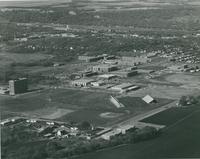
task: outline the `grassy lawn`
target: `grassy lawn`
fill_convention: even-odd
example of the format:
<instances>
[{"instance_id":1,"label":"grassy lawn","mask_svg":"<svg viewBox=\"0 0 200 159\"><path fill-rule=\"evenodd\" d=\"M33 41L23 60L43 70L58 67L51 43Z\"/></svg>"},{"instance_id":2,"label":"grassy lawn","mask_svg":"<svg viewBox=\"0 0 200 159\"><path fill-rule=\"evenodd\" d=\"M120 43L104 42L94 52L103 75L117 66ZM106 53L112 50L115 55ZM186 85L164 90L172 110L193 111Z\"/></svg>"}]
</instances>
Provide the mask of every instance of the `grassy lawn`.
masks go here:
<instances>
[{"instance_id":1,"label":"grassy lawn","mask_svg":"<svg viewBox=\"0 0 200 159\"><path fill-rule=\"evenodd\" d=\"M52 89L48 89L50 90L46 90L39 92L28 93L23 95L11 97L4 97L0 98L0 100L1 110L14 111L20 112L23 111L30 111L39 109L51 106L57 106L65 108L68 107L75 108L79 107L80 108L91 108L95 109L104 108L113 108L112 104L109 102L108 97L109 99L109 94L101 93L96 93L77 90L61 89L54 90Z\"/></svg>"},{"instance_id":2,"label":"grassy lawn","mask_svg":"<svg viewBox=\"0 0 200 159\"><path fill-rule=\"evenodd\" d=\"M100 115L102 113L104 113L104 111L90 110L79 110L77 111L76 111L72 113L66 115L58 119L58 120L63 121L73 121L78 122L87 121L95 125L102 125L107 123L108 122L113 120L114 119L109 119L101 118Z\"/></svg>"},{"instance_id":3,"label":"grassy lawn","mask_svg":"<svg viewBox=\"0 0 200 159\"><path fill-rule=\"evenodd\" d=\"M54 94L50 95L52 99L52 101L56 102L58 101L61 103L65 104L65 103L78 106L80 107L96 109L111 109L115 107L110 103L109 98L110 98L110 94L104 93L97 93L85 91L75 90L66 90L59 89L61 90L57 90Z\"/></svg>"},{"instance_id":4,"label":"grassy lawn","mask_svg":"<svg viewBox=\"0 0 200 159\"><path fill-rule=\"evenodd\" d=\"M40 92L34 92L12 97L10 96L3 96L0 99L1 117L2 119L13 116L23 113L33 114L33 116L36 111L38 115L41 111L41 115L44 110L48 111L49 109L53 108L57 109L58 108L76 110L74 113L70 113L62 118L62 120L67 120L69 119L77 121L78 120L87 120L89 121L94 119L98 123L105 122L107 119L101 119L98 116L99 113L110 111L119 111L110 103L109 99L110 95L105 93L96 93L78 90L62 89L53 90L52 88L48 90L44 90Z\"/></svg>"},{"instance_id":5,"label":"grassy lawn","mask_svg":"<svg viewBox=\"0 0 200 159\"><path fill-rule=\"evenodd\" d=\"M119 99L126 107L121 109L117 109L109 100L111 94L103 93L97 93L86 91L66 89L49 89L38 92L34 92L12 97L6 96L0 99L0 103L2 112L1 113L2 119L20 114L33 115L37 114L39 117L43 117L44 111L53 113L51 109L55 111L60 108L65 109L75 110L75 111L57 118L57 120L66 121L76 121L74 122L88 121L96 125L100 125L107 124L115 121L124 119L125 115L123 115L118 118L104 118L99 115L102 113L110 112L123 113L129 109L130 115L139 114L153 109L168 103L172 100L162 99L158 99L158 102L153 104L146 104L141 98L135 97L124 97Z\"/></svg>"},{"instance_id":6,"label":"grassy lawn","mask_svg":"<svg viewBox=\"0 0 200 159\"><path fill-rule=\"evenodd\" d=\"M139 112L141 112L151 110L156 108L167 104L171 102L173 101L169 99L156 99L157 102L156 103L152 103L148 104L141 99L143 98L137 97L123 97L118 99L126 108L127 109L134 113Z\"/></svg>"},{"instance_id":7,"label":"grassy lawn","mask_svg":"<svg viewBox=\"0 0 200 159\"><path fill-rule=\"evenodd\" d=\"M168 126L174 123L188 115L191 114L191 113L196 111L196 107L186 107L184 108L171 108L155 115L142 120L142 122L152 123L155 124L159 124Z\"/></svg>"}]
</instances>

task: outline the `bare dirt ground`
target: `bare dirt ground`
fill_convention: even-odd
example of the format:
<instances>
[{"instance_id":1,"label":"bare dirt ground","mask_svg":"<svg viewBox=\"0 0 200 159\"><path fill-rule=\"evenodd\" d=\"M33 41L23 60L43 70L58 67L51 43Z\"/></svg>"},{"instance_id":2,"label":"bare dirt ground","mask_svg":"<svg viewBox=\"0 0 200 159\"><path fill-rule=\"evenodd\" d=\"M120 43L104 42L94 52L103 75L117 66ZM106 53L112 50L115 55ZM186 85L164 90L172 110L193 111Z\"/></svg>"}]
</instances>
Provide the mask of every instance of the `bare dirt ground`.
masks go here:
<instances>
[{"instance_id":1,"label":"bare dirt ground","mask_svg":"<svg viewBox=\"0 0 200 159\"><path fill-rule=\"evenodd\" d=\"M184 74L180 73L182 74L174 74L167 77L166 78L167 81L172 82L179 83L183 85L182 87L189 88L195 88L200 89L200 77L198 76L188 75Z\"/></svg>"},{"instance_id":2,"label":"bare dirt ground","mask_svg":"<svg viewBox=\"0 0 200 159\"><path fill-rule=\"evenodd\" d=\"M70 113L74 112L74 110L68 109L57 108L53 107L49 107L49 108L42 109L38 109L34 111L20 113L21 115L26 116L32 117L35 118L40 118L47 119L51 120L59 118ZM18 113L14 112L12 113L16 114Z\"/></svg>"},{"instance_id":3,"label":"bare dirt ground","mask_svg":"<svg viewBox=\"0 0 200 159\"><path fill-rule=\"evenodd\" d=\"M74 111L75 110L67 109L57 109L56 111L50 114L42 116L44 117L42 118L51 119L56 119L61 117Z\"/></svg>"},{"instance_id":4,"label":"bare dirt ground","mask_svg":"<svg viewBox=\"0 0 200 159\"><path fill-rule=\"evenodd\" d=\"M102 113L101 112L100 117L105 118L115 118L119 117L123 115L123 113L118 113L108 112L104 112L106 113Z\"/></svg>"}]
</instances>

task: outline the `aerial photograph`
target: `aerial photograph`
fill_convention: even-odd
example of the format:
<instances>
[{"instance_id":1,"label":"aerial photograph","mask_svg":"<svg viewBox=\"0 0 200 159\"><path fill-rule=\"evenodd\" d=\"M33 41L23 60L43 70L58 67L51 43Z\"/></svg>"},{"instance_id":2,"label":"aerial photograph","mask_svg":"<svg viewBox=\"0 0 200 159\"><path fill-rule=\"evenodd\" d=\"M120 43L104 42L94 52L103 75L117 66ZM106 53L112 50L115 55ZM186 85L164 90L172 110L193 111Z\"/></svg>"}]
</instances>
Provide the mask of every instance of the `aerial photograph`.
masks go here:
<instances>
[{"instance_id":1,"label":"aerial photograph","mask_svg":"<svg viewBox=\"0 0 200 159\"><path fill-rule=\"evenodd\" d=\"M200 0L0 0L0 121L1 146L0 159L183 159L200 158Z\"/></svg>"}]
</instances>

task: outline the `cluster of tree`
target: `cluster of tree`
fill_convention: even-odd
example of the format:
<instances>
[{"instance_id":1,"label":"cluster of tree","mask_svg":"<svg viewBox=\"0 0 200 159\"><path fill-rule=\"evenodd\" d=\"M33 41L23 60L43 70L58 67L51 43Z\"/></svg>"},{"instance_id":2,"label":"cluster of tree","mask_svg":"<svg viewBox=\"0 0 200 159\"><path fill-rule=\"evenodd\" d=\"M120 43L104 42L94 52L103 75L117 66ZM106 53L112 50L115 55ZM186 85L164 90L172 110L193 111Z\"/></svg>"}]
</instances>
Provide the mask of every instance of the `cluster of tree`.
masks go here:
<instances>
[{"instance_id":1,"label":"cluster of tree","mask_svg":"<svg viewBox=\"0 0 200 159\"><path fill-rule=\"evenodd\" d=\"M50 145L50 151L47 151L47 154L54 158L70 157L70 156L83 154L84 153L90 152L105 148L119 145L124 144L136 143L142 141L151 139L156 137L160 135L161 132L152 127L145 127L142 129L136 129L134 128L130 130L125 134L120 134L113 137L108 141L102 139L94 140L96 139L88 140L82 139L82 140L75 138L67 139L62 141L50 143L47 144L47 146L46 150L48 150Z\"/></svg>"},{"instance_id":2,"label":"cluster of tree","mask_svg":"<svg viewBox=\"0 0 200 159\"><path fill-rule=\"evenodd\" d=\"M2 154L3 158L8 159L13 157L17 159L23 159L28 158L32 159L51 158L64 158L73 156L106 148L123 144L129 144L138 142L151 139L156 137L160 135L160 131L159 131L152 127L145 127L142 129L136 129L134 128L130 130L125 134L121 134L113 137L109 140L108 141L103 139L96 139L88 140L84 138L80 138L76 137L65 138L61 140L47 141L35 141L27 145L27 141L31 141L29 138L34 138L35 136L30 135L28 139L25 137L26 138L20 140L21 145L17 150L17 147L15 151L9 151L10 149L13 145L14 140L11 140L8 142L3 141L3 147ZM6 138L13 135L10 135L10 133L6 134L4 134L8 132L7 131L3 133ZM83 124L83 125L87 125L88 128L88 124L84 123ZM16 144L20 142L15 143Z\"/></svg>"},{"instance_id":3,"label":"cluster of tree","mask_svg":"<svg viewBox=\"0 0 200 159\"><path fill-rule=\"evenodd\" d=\"M26 126L17 126L13 128L9 127L3 127L1 130L1 142L2 146L6 146L10 144L17 143L22 143L35 140L37 137L37 133L33 131L29 131Z\"/></svg>"},{"instance_id":4,"label":"cluster of tree","mask_svg":"<svg viewBox=\"0 0 200 159\"><path fill-rule=\"evenodd\" d=\"M188 96L182 96L179 101L178 104L179 106L183 106L194 105L198 103L200 103L200 97Z\"/></svg>"}]
</instances>

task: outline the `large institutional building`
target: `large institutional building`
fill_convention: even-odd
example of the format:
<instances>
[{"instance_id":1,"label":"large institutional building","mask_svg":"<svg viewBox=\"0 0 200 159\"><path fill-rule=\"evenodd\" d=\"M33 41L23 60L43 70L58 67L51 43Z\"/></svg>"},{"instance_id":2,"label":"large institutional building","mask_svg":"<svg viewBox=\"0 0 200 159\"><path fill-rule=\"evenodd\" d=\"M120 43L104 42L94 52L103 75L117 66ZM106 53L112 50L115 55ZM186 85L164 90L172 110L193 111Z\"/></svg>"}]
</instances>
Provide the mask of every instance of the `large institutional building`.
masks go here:
<instances>
[{"instance_id":1,"label":"large institutional building","mask_svg":"<svg viewBox=\"0 0 200 159\"><path fill-rule=\"evenodd\" d=\"M99 65L93 66L93 72L104 73L110 72L113 71L118 70L118 67L116 65L112 65L103 64Z\"/></svg>"},{"instance_id":2,"label":"large institutional building","mask_svg":"<svg viewBox=\"0 0 200 159\"><path fill-rule=\"evenodd\" d=\"M27 92L28 88L28 82L27 78L20 78L16 80L10 80L9 83L9 87L10 95L14 95L16 94L23 93Z\"/></svg>"}]
</instances>

